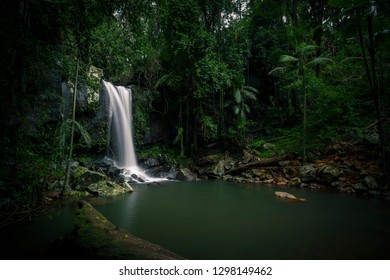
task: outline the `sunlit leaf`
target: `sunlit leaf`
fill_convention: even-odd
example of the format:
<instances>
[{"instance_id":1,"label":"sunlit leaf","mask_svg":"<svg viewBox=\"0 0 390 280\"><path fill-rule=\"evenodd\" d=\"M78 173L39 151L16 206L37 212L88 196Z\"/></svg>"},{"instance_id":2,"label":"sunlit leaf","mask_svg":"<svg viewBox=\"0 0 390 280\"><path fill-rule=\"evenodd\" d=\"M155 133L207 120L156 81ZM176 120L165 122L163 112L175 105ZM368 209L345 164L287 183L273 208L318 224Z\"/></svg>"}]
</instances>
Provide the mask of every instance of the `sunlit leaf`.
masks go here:
<instances>
[{"instance_id":1,"label":"sunlit leaf","mask_svg":"<svg viewBox=\"0 0 390 280\"><path fill-rule=\"evenodd\" d=\"M280 58L280 62L284 63L297 62L298 60L298 58L288 55L281 55Z\"/></svg>"}]
</instances>

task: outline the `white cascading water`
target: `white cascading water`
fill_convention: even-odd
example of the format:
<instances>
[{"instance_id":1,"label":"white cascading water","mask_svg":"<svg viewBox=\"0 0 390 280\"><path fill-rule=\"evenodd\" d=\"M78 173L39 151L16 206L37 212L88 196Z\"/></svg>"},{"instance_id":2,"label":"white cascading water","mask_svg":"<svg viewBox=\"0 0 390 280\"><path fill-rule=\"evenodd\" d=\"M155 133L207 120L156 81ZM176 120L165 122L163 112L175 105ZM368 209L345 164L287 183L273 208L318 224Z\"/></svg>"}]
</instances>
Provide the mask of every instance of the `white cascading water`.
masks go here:
<instances>
[{"instance_id":1,"label":"white cascading water","mask_svg":"<svg viewBox=\"0 0 390 280\"><path fill-rule=\"evenodd\" d=\"M109 100L109 116L111 124L111 140L110 138L112 152L114 156L114 161L116 166L124 170L124 175L127 176L136 175L144 180L149 180L148 176L137 166L137 161L134 149L132 130L132 93L130 88L130 90L122 86L117 87L106 81L102 81L108 92Z\"/></svg>"}]
</instances>

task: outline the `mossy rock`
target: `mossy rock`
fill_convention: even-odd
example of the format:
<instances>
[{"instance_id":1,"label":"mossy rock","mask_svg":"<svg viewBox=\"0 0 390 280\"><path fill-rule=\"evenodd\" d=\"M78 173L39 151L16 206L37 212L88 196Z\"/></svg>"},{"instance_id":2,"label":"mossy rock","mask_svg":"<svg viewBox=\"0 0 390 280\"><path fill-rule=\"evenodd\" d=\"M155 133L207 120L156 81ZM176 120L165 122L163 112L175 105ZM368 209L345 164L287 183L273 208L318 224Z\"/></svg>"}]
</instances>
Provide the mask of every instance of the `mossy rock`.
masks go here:
<instances>
[{"instance_id":1,"label":"mossy rock","mask_svg":"<svg viewBox=\"0 0 390 280\"><path fill-rule=\"evenodd\" d=\"M97 183L101 181L107 180L107 177L102 173L95 171L89 170L89 169L85 167L79 166L73 170L72 177L72 185L75 190L78 190L86 188L85 187L95 183Z\"/></svg>"},{"instance_id":2,"label":"mossy rock","mask_svg":"<svg viewBox=\"0 0 390 280\"><path fill-rule=\"evenodd\" d=\"M85 201L79 201L76 216L75 228L72 234L72 239L79 251L88 253L88 258L93 259L106 259L110 260L121 259L140 259L144 260L151 259L161 260L178 259L183 259L183 258L157 245L132 235L128 232L115 226L91 205Z\"/></svg>"},{"instance_id":3,"label":"mossy rock","mask_svg":"<svg viewBox=\"0 0 390 280\"><path fill-rule=\"evenodd\" d=\"M121 184L121 185L111 181L105 180L103 180L98 182L91 184L85 188L91 194L97 196L114 196L134 191L128 183Z\"/></svg>"}]
</instances>

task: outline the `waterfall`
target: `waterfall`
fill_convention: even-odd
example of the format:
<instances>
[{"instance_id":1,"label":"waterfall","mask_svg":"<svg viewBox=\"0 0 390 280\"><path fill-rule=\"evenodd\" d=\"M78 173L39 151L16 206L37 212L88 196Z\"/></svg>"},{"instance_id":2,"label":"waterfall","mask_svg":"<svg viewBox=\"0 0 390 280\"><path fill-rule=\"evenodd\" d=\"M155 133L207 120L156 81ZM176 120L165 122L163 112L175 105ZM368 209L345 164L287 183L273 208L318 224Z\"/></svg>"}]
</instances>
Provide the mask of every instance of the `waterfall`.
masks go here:
<instances>
[{"instance_id":1,"label":"waterfall","mask_svg":"<svg viewBox=\"0 0 390 280\"><path fill-rule=\"evenodd\" d=\"M113 154L114 160L118 168L137 168L137 162L134 148L132 132L132 92L124 87L122 86L116 87L109 82L103 81L108 92L109 100L109 116L111 127L111 151Z\"/></svg>"},{"instance_id":2,"label":"waterfall","mask_svg":"<svg viewBox=\"0 0 390 280\"><path fill-rule=\"evenodd\" d=\"M137 178L138 181L147 181L151 179L137 166L137 161L134 149L132 130L132 94L131 89L128 89L122 86L117 87L106 81L103 81L108 93L109 101L109 124L111 136L110 139L110 154L113 158L114 163L118 168L123 169L123 174L128 177Z\"/></svg>"},{"instance_id":3,"label":"waterfall","mask_svg":"<svg viewBox=\"0 0 390 280\"><path fill-rule=\"evenodd\" d=\"M123 175L131 181L141 182L156 181L161 181L168 180L165 178L152 178L145 174L145 172L138 167L134 147L132 129L132 91L122 86L114 86L109 82L103 81L104 85L108 92L109 108L108 115L110 139L108 156L112 158L116 167L122 169L123 169Z\"/></svg>"}]
</instances>

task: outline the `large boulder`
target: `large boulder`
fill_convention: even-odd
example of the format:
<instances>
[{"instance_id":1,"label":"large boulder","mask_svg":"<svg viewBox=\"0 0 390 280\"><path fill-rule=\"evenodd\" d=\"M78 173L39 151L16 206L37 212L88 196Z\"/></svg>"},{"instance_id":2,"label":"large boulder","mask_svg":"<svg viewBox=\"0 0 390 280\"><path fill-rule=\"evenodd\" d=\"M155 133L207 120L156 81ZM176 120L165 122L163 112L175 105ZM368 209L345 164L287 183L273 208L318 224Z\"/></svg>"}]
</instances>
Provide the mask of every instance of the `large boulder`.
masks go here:
<instances>
[{"instance_id":1,"label":"large boulder","mask_svg":"<svg viewBox=\"0 0 390 280\"><path fill-rule=\"evenodd\" d=\"M152 156L153 155L148 155L148 156L140 161L140 167L144 169L149 169L153 167L160 166L161 164L158 159Z\"/></svg>"},{"instance_id":2,"label":"large boulder","mask_svg":"<svg viewBox=\"0 0 390 280\"><path fill-rule=\"evenodd\" d=\"M265 180L270 179L269 176L269 175L273 176L271 174L267 173L267 171L263 168L259 169L252 169L253 176L258 178L260 180Z\"/></svg>"},{"instance_id":3,"label":"large boulder","mask_svg":"<svg viewBox=\"0 0 390 280\"><path fill-rule=\"evenodd\" d=\"M217 162L213 167L212 165L211 171L210 169L212 175L214 175L218 177L221 177L225 172L225 162L222 158L221 160Z\"/></svg>"},{"instance_id":4,"label":"large boulder","mask_svg":"<svg viewBox=\"0 0 390 280\"><path fill-rule=\"evenodd\" d=\"M324 166L320 168L318 172L319 178L322 182L330 184L335 181L337 181L338 178L340 174L340 170L337 167L329 165L324 165Z\"/></svg>"},{"instance_id":5,"label":"large boulder","mask_svg":"<svg viewBox=\"0 0 390 280\"><path fill-rule=\"evenodd\" d=\"M303 183L309 183L315 181L317 174L318 170L315 164L308 164L300 167L299 172L299 177Z\"/></svg>"},{"instance_id":6,"label":"large boulder","mask_svg":"<svg viewBox=\"0 0 390 280\"><path fill-rule=\"evenodd\" d=\"M301 184L301 179L297 177L295 177L291 179L288 184L288 187L299 187Z\"/></svg>"},{"instance_id":7,"label":"large boulder","mask_svg":"<svg viewBox=\"0 0 390 280\"><path fill-rule=\"evenodd\" d=\"M89 193L95 196L114 196L125 193L132 192L133 190L130 185L126 182L122 183L123 184L118 184L114 182L105 180L103 180L96 183L90 184L91 185L85 187L84 189Z\"/></svg>"},{"instance_id":8,"label":"large boulder","mask_svg":"<svg viewBox=\"0 0 390 280\"><path fill-rule=\"evenodd\" d=\"M114 196L120 194L128 193L134 191L131 187L127 182L123 182L119 184L110 180L105 174L95 171L89 169L85 167L80 166L75 168L72 174L72 188L75 190L83 193L87 192L89 194L96 196Z\"/></svg>"},{"instance_id":9,"label":"large boulder","mask_svg":"<svg viewBox=\"0 0 390 280\"><path fill-rule=\"evenodd\" d=\"M376 181L373 177L370 176L366 176L363 180L363 182L367 187L370 190L374 190L378 189L378 185Z\"/></svg>"},{"instance_id":10,"label":"large boulder","mask_svg":"<svg viewBox=\"0 0 390 280\"><path fill-rule=\"evenodd\" d=\"M217 155L215 155L211 156L205 157L198 161L198 163L203 167L200 167L198 171L199 175L205 175L214 178L222 178L224 174L225 176L226 171L232 169L234 166L234 162L231 158L227 157L223 158L222 157Z\"/></svg>"},{"instance_id":11,"label":"large boulder","mask_svg":"<svg viewBox=\"0 0 390 280\"><path fill-rule=\"evenodd\" d=\"M358 183L354 185L353 188L354 189L356 193L360 194L364 194L368 193L368 188L362 183Z\"/></svg>"},{"instance_id":12,"label":"large boulder","mask_svg":"<svg viewBox=\"0 0 390 280\"><path fill-rule=\"evenodd\" d=\"M182 181L196 181L197 179L197 175L192 172L187 168L179 168L176 177L176 179Z\"/></svg>"},{"instance_id":13,"label":"large boulder","mask_svg":"<svg viewBox=\"0 0 390 280\"><path fill-rule=\"evenodd\" d=\"M72 177L72 186L74 190L84 189L85 187L98 182L107 180L107 177L102 173L95 171L89 170L88 168L81 166L79 166L73 170Z\"/></svg>"}]
</instances>

